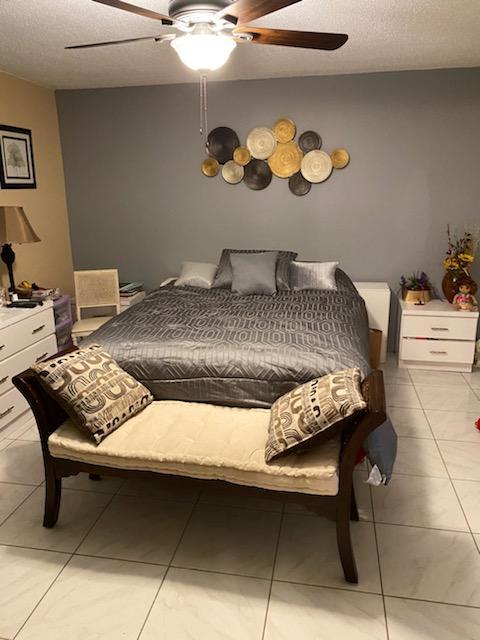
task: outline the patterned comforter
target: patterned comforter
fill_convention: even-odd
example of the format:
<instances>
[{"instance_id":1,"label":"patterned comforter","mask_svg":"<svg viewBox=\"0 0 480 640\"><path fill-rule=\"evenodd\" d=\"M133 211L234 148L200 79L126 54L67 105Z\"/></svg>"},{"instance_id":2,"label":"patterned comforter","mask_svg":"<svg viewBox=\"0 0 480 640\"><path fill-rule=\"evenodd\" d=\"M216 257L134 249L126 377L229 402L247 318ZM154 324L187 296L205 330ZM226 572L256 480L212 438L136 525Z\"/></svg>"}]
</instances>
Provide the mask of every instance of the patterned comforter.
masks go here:
<instances>
[{"instance_id":1,"label":"patterned comforter","mask_svg":"<svg viewBox=\"0 0 480 640\"><path fill-rule=\"evenodd\" d=\"M175 399L245 407L269 407L280 396L299 384L331 372L351 367L359 367L365 376L368 372L368 323L364 302L345 273L337 271L337 291L310 291L280 292L274 296L239 296L228 290L167 286L154 291L143 301L114 318L89 337L87 342L100 344L132 375L146 385L157 399Z\"/></svg>"}]
</instances>

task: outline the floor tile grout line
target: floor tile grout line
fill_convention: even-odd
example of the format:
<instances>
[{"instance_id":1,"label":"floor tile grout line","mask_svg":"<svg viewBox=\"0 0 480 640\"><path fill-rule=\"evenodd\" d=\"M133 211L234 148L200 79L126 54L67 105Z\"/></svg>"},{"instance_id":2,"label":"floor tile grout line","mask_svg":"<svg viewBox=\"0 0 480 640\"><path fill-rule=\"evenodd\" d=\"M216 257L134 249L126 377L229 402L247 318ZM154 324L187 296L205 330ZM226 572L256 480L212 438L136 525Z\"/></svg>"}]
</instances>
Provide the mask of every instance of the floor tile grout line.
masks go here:
<instances>
[{"instance_id":1,"label":"floor tile grout line","mask_svg":"<svg viewBox=\"0 0 480 640\"><path fill-rule=\"evenodd\" d=\"M277 559L278 555L280 542L282 531L285 513L285 503L282 503L282 508L277 536L272 564L272 568L269 587L266 606L263 626L262 631L261 639L264 640L267 626L269 610L272 592Z\"/></svg>"},{"instance_id":2,"label":"floor tile grout line","mask_svg":"<svg viewBox=\"0 0 480 640\"><path fill-rule=\"evenodd\" d=\"M26 486L30 486L32 490L31 490L25 498L2 520L0 520L0 528L5 524L12 515L28 500L39 487L34 487L30 485L26 485Z\"/></svg>"},{"instance_id":3,"label":"floor tile grout line","mask_svg":"<svg viewBox=\"0 0 480 640\"><path fill-rule=\"evenodd\" d=\"M436 439L435 438L435 443L440 456L447 471L448 477L453 490L468 528L468 530L472 538L474 545L478 551L480 551L478 546L468 518L465 512L463 505L459 496L453 480L449 471L440 447ZM428 423L429 421L427 416Z\"/></svg>"},{"instance_id":4,"label":"floor tile grout line","mask_svg":"<svg viewBox=\"0 0 480 640\"><path fill-rule=\"evenodd\" d=\"M446 602L438 600L428 600L424 598L414 598L410 596L399 595L395 594L385 594L385 598L390 598L403 600L407 600L413 602L420 602L432 604L436 604L455 607L471 609L476 611L480 610L480 606L471 605L467 604L462 604L450 602Z\"/></svg>"},{"instance_id":5,"label":"floor tile grout line","mask_svg":"<svg viewBox=\"0 0 480 640\"><path fill-rule=\"evenodd\" d=\"M21 632L35 612L43 601L67 566L68 566L74 556L72 552L69 557L59 572L52 581L46 590L36 604L21 626L18 630L14 635L12 640L15 640Z\"/></svg>"},{"instance_id":6,"label":"floor tile grout line","mask_svg":"<svg viewBox=\"0 0 480 640\"><path fill-rule=\"evenodd\" d=\"M51 589L65 569L70 563L75 556L75 553L83 542L87 536L91 531L112 501L115 494L110 497L110 499L103 509L94 522L82 538L77 546L74 551L69 553L64 554L70 556L60 571L56 576L45 592L37 603L15 635L13 640L15 640L39 606ZM50 551L55 551L51 550L47 550Z\"/></svg>"},{"instance_id":7,"label":"floor tile grout line","mask_svg":"<svg viewBox=\"0 0 480 640\"><path fill-rule=\"evenodd\" d=\"M390 639L389 631L387 613L384 593L382 569L377 529L375 515L375 511L373 494L373 490L372 486L369 486L370 500L373 522L373 527L377 557L379 576L383 610L384 612L384 616L386 636L386 640Z\"/></svg>"},{"instance_id":8,"label":"floor tile grout line","mask_svg":"<svg viewBox=\"0 0 480 640\"><path fill-rule=\"evenodd\" d=\"M139 640L147 623L148 619L160 593L161 589L172 566L172 563L186 532L191 520L196 507L200 501L201 491L198 491L197 498L191 505L191 509L177 543L170 557L166 570L159 586L157 590L143 622L136 640Z\"/></svg>"}]
</instances>

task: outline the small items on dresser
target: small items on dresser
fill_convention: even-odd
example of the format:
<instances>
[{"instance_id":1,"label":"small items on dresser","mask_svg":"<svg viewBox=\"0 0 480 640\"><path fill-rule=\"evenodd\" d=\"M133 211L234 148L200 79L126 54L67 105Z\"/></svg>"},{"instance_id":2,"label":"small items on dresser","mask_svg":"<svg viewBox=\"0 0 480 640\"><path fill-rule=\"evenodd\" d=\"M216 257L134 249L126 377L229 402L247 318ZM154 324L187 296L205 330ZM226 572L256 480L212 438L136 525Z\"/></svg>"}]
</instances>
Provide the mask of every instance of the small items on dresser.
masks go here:
<instances>
[{"instance_id":1,"label":"small items on dresser","mask_svg":"<svg viewBox=\"0 0 480 640\"><path fill-rule=\"evenodd\" d=\"M475 311L477 308L477 300L474 295L477 289L477 285L470 279L460 280L458 284L458 290L453 300L452 304L460 311Z\"/></svg>"}]
</instances>

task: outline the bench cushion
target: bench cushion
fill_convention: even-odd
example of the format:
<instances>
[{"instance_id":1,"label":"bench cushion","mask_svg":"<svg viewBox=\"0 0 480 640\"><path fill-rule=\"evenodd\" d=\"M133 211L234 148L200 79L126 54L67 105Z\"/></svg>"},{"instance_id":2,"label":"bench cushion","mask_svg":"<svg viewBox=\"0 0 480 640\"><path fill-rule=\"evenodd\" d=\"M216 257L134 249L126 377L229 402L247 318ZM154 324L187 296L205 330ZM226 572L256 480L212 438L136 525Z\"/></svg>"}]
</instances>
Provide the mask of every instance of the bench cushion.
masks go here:
<instances>
[{"instance_id":1,"label":"bench cushion","mask_svg":"<svg viewBox=\"0 0 480 640\"><path fill-rule=\"evenodd\" d=\"M130 419L97 446L68 420L51 435L48 442L51 456L114 468L149 471L203 479L218 479L241 485L252 486L273 490L297 492L318 495L336 495L338 491L338 464L340 449L340 438L334 438L302 454L292 454L267 465L263 459L270 415L270 410L223 407L205 404L174 401L155 401L140 414Z\"/></svg>"}]
</instances>

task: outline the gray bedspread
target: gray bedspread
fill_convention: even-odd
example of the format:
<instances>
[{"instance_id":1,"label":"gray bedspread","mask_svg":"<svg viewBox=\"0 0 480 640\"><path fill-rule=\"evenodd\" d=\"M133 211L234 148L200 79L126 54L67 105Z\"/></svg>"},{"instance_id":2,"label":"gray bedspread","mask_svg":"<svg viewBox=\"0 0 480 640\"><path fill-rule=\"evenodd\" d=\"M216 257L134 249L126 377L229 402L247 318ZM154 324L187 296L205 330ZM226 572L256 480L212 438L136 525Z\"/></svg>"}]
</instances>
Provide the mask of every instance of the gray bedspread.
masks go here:
<instances>
[{"instance_id":1,"label":"gray bedspread","mask_svg":"<svg viewBox=\"0 0 480 640\"><path fill-rule=\"evenodd\" d=\"M299 384L333 371L358 366L365 376L368 372L368 323L364 302L345 273L337 271L338 291L308 291L280 292L274 296L239 296L222 289L209 290L168 286L154 291L143 301L111 320L88 338L88 343L99 343L132 375L144 383L158 399L172 399L247 407L268 407L279 397Z\"/></svg>"}]
</instances>

